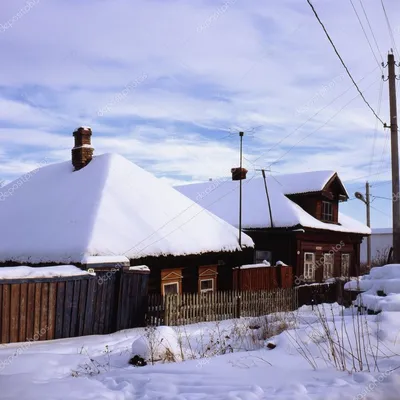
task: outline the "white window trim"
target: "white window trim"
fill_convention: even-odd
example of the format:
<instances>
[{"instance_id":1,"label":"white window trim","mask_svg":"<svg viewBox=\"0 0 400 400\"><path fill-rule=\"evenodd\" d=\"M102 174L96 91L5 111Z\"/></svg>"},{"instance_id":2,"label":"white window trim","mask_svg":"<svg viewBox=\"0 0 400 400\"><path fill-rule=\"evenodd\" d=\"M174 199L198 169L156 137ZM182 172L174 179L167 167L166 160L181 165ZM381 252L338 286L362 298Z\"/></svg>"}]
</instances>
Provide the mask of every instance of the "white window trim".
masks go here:
<instances>
[{"instance_id":1,"label":"white window trim","mask_svg":"<svg viewBox=\"0 0 400 400\"><path fill-rule=\"evenodd\" d=\"M344 277L348 277L350 274L350 261L351 257L350 253L341 253L341 275ZM347 271L344 271L343 268L343 256L347 256ZM345 272L347 273L344 273Z\"/></svg>"},{"instance_id":2,"label":"white window trim","mask_svg":"<svg viewBox=\"0 0 400 400\"><path fill-rule=\"evenodd\" d=\"M311 281L315 280L315 253L311 252L304 252L304 256L303 265L304 268L303 273L304 279L307 281ZM312 255L312 265L311 269L312 271L311 275L307 274L306 265L310 263L309 261L306 261L306 256L308 255Z\"/></svg>"},{"instance_id":3,"label":"white window trim","mask_svg":"<svg viewBox=\"0 0 400 400\"><path fill-rule=\"evenodd\" d=\"M334 275L334 255L330 253L324 253L323 256L324 256L323 275L323 279L328 279L333 277ZM328 257L333 261L327 262L326 260L326 256L330 256ZM330 270L328 272L328 265L330 266Z\"/></svg>"},{"instance_id":4,"label":"white window trim","mask_svg":"<svg viewBox=\"0 0 400 400\"><path fill-rule=\"evenodd\" d=\"M212 292L214 291L214 279L210 278L206 278L208 279L200 279L200 291L201 293ZM211 289L201 289L201 282L203 282L204 281L210 281L212 282L212 286Z\"/></svg>"},{"instance_id":5,"label":"white window trim","mask_svg":"<svg viewBox=\"0 0 400 400\"><path fill-rule=\"evenodd\" d=\"M175 281L177 282L169 282L163 283L163 295L165 295L165 286L172 285L176 285L177 289L177 294L180 294L179 287L179 282Z\"/></svg>"},{"instance_id":6,"label":"white window trim","mask_svg":"<svg viewBox=\"0 0 400 400\"><path fill-rule=\"evenodd\" d=\"M333 203L328 201L322 201L322 208L321 219L325 221L332 222L333 220L334 215L334 210ZM332 213L324 213L324 206L325 204L329 204L331 212ZM328 218L325 218L325 216L328 216Z\"/></svg>"}]
</instances>

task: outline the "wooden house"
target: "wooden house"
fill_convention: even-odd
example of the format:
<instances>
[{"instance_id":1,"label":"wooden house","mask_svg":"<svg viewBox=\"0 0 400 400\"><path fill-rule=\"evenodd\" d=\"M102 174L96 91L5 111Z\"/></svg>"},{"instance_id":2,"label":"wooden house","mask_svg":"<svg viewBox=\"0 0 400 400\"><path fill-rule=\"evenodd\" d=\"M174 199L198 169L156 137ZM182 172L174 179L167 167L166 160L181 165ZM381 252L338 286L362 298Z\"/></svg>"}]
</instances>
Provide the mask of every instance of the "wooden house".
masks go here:
<instances>
[{"instance_id":1,"label":"wooden house","mask_svg":"<svg viewBox=\"0 0 400 400\"><path fill-rule=\"evenodd\" d=\"M101 257L124 256L128 258L131 266L147 265L150 269L149 288L151 292L166 293L207 291L226 288L232 277L232 267L252 261L254 243L248 235L242 234L242 247L238 241L238 229L214 215L167 184L120 155L114 154L93 155L94 151L91 140L92 132L90 128L82 127L74 131L75 144L72 150L72 160L42 167L1 188L0 220L7 228L2 231L0 241L0 264L5 265L25 265L34 266L70 264L85 267L84 259L93 256ZM121 267L117 262L115 268Z\"/></svg>"},{"instance_id":2,"label":"wooden house","mask_svg":"<svg viewBox=\"0 0 400 400\"><path fill-rule=\"evenodd\" d=\"M273 264L280 260L293 267L294 282L298 284L305 282L320 282L334 277L358 275L360 260L360 247L363 237L370 234L370 229L363 224L341 213L339 209L340 203L348 200L349 196L337 173L333 171L317 171L269 177L254 177L243 181L242 228L255 242L255 257L253 262L257 264L266 260ZM227 180L209 189L211 182L187 185L176 187L179 191L231 224L238 226L238 211L239 182Z\"/></svg>"}]
</instances>

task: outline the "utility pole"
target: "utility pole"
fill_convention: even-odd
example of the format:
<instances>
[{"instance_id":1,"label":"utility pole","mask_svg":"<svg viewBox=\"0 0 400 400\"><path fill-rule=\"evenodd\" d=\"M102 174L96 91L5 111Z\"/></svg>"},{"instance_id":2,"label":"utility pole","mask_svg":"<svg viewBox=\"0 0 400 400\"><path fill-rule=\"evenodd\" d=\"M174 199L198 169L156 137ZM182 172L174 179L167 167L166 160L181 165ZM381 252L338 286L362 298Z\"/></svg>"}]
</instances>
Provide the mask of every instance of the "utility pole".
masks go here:
<instances>
[{"instance_id":1,"label":"utility pole","mask_svg":"<svg viewBox=\"0 0 400 400\"><path fill-rule=\"evenodd\" d=\"M242 177L240 177L240 184L239 205L239 246L241 250L242 248L242 243L241 239L242 233ZM242 173L242 156L243 140L244 132L239 132L240 142L240 173ZM239 277L240 275L240 270L239 272Z\"/></svg>"},{"instance_id":2,"label":"utility pole","mask_svg":"<svg viewBox=\"0 0 400 400\"><path fill-rule=\"evenodd\" d=\"M363 202L366 206L366 216L367 226L371 228L370 217L370 185L368 181L366 183L366 187L365 198L363 194L359 192L355 192L355 197ZM367 262L369 268L371 265L371 237L370 234L367 238Z\"/></svg>"},{"instance_id":3,"label":"utility pole","mask_svg":"<svg viewBox=\"0 0 400 400\"><path fill-rule=\"evenodd\" d=\"M367 226L371 228L370 215L370 185L368 181L366 183L366 212ZM371 236L370 234L367 238L367 263L369 269L371 266Z\"/></svg>"},{"instance_id":4,"label":"utility pole","mask_svg":"<svg viewBox=\"0 0 400 400\"><path fill-rule=\"evenodd\" d=\"M232 176L232 180L239 180L239 233L238 231L239 239L239 246L242 251L242 180L246 179L246 175L248 171L243 167L243 140L244 132L239 132L240 142L240 167L231 169ZM241 300L240 296L241 286L241 264L238 268L237 283L237 291L238 289L237 304L236 317L239 318L241 313Z\"/></svg>"},{"instance_id":5,"label":"utility pole","mask_svg":"<svg viewBox=\"0 0 400 400\"><path fill-rule=\"evenodd\" d=\"M395 69L396 65L393 54L388 54L388 74L389 92L390 114L391 146L392 181L392 195L393 199L392 203L393 243L393 263L400 263L400 223L399 190L400 192L399 183L399 162L398 139L397 107L396 96L396 78Z\"/></svg>"}]
</instances>

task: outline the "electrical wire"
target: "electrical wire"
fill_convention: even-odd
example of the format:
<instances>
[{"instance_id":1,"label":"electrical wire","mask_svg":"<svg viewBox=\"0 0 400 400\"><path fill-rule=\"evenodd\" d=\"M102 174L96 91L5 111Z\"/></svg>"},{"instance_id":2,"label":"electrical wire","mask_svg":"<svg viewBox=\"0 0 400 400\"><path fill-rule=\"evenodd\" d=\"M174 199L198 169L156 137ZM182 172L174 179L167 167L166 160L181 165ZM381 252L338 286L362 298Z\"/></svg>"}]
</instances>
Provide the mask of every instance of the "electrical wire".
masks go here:
<instances>
[{"instance_id":1,"label":"electrical wire","mask_svg":"<svg viewBox=\"0 0 400 400\"><path fill-rule=\"evenodd\" d=\"M379 62L373 49L370 41L362 23L357 11L354 5L353 0L349 0L355 13L362 30L367 41L370 49L372 53L374 58L375 58L376 62L381 69L381 63Z\"/></svg>"},{"instance_id":2,"label":"electrical wire","mask_svg":"<svg viewBox=\"0 0 400 400\"><path fill-rule=\"evenodd\" d=\"M363 4L362 1L363 0L359 0L360 4L367 22L376 46L379 55L383 63L383 58L382 53L381 53L375 36L371 25L367 14Z\"/></svg>"},{"instance_id":3,"label":"electrical wire","mask_svg":"<svg viewBox=\"0 0 400 400\"><path fill-rule=\"evenodd\" d=\"M294 145L289 149L279 158L270 164L269 164L268 168L279 161L298 145L300 143L318 131L325 126L332 120L342 111L351 103L359 97L358 93L355 97L354 97L341 108L322 125L302 138ZM375 81L370 85L365 89L367 90L377 82L378 81Z\"/></svg>"},{"instance_id":4,"label":"electrical wire","mask_svg":"<svg viewBox=\"0 0 400 400\"><path fill-rule=\"evenodd\" d=\"M307 1L319 23L323 29L336 54L343 66L346 71L346 72L356 88L365 103L369 108L374 115L382 124L382 125L386 125L383 121L377 114L366 99L355 81L350 72L348 68L344 62L337 49L330 36L321 20L318 15L315 9L310 0L307 0Z\"/></svg>"},{"instance_id":5,"label":"electrical wire","mask_svg":"<svg viewBox=\"0 0 400 400\"><path fill-rule=\"evenodd\" d=\"M399 53L397 49L396 43L393 32L386 10L383 0L381 0L381 3L382 7L385 17L391 39L393 47L397 53L397 57L399 57Z\"/></svg>"},{"instance_id":6,"label":"electrical wire","mask_svg":"<svg viewBox=\"0 0 400 400\"><path fill-rule=\"evenodd\" d=\"M373 142L371 155L369 169L369 173L371 173L371 170L375 153L375 148L377 136L378 125L378 121L376 120L374 132ZM378 106L377 110L378 116L380 113L382 101L383 85L383 80L381 80L381 81L378 98Z\"/></svg>"}]
</instances>

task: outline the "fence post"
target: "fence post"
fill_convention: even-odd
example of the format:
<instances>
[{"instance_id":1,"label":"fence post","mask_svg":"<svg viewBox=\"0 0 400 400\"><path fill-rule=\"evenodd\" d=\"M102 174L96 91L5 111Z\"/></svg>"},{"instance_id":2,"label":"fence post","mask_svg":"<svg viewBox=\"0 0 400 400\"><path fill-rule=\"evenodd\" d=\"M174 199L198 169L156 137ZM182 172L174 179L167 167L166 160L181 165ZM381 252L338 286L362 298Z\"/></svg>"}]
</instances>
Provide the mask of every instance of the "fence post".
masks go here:
<instances>
[{"instance_id":1,"label":"fence post","mask_svg":"<svg viewBox=\"0 0 400 400\"><path fill-rule=\"evenodd\" d=\"M236 318L240 318L241 316L241 292L239 291L237 291L237 295L236 312Z\"/></svg>"}]
</instances>

